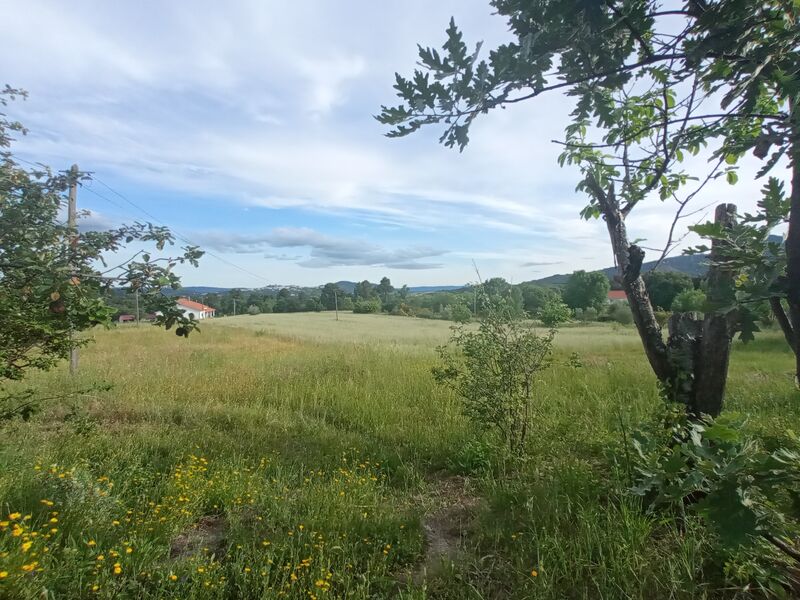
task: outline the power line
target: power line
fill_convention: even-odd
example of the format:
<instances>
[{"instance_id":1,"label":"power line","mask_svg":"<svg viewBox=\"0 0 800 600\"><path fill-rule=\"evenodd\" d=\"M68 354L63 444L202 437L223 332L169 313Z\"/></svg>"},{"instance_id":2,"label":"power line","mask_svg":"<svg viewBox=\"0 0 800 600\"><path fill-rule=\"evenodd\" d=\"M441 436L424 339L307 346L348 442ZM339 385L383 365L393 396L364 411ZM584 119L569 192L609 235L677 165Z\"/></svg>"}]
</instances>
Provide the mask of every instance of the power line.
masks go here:
<instances>
[{"instance_id":1,"label":"power line","mask_svg":"<svg viewBox=\"0 0 800 600\"><path fill-rule=\"evenodd\" d=\"M91 181L97 181L111 192L148 217L158 223L170 229L178 239L190 245L199 247L200 245L192 241L169 225L128 198L98 178L93 176ZM221 262L238 270L246 274L261 280L269 284L269 280L207 250L204 250L205 253ZM87 187L88 190L113 204L118 205L110 199Z\"/></svg>"}]
</instances>

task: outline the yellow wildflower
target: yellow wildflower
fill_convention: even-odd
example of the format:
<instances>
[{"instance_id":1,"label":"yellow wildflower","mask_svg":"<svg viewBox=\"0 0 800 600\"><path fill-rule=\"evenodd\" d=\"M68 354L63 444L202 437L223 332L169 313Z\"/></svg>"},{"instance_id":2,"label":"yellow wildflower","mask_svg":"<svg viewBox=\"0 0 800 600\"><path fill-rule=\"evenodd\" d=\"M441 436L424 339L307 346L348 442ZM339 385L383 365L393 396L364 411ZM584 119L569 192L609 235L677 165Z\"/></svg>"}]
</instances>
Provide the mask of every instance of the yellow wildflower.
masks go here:
<instances>
[{"instance_id":1,"label":"yellow wildflower","mask_svg":"<svg viewBox=\"0 0 800 600\"><path fill-rule=\"evenodd\" d=\"M6 571L0 571L0 579L4 579L8 577L8 572Z\"/></svg>"},{"instance_id":2,"label":"yellow wildflower","mask_svg":"<svg viewBox=\"0 0 800 600\"><path fill-rule=\"evenodd\" d=\"M38 561L34 561L34 562L27 564L26 564L22 566L22 570L26 572L29 572L36 568L37 564L38 566Z\"/></svg>"},{"instance_id":3,"label":"yellow wildflower","mask_svg":"<svg viewBox=\"0 0 800 600\"><path fill-rule=\"evenodd\" d=\"M531 577L536 577L538 576L538 572L534 569L532 569L530 573Z\"/></svg>"},{"instance_id":4,"label":"yellow wildflower","mask_svg":"<svg viewBox=\"0 0 800 600\"><path fill-rule=\"evenodd\" d=\"M126 549L126 553L129 554L131 554L133 552L133 548L131 547L127 547Z\"/></svg>"},{"instance_id":5,"label":"yellow wildflower","mask_svg":"<svg viewBox=\"0 0 800 600\"><path fill-rule=\"evenodd\" d=\"M55 504L51 501L46 499L43 499L39 501L46 506L52 506Z\"/></svg>"},{"instance_id":6,"label":"yellow wildflower","mask_svg":"<svg viewBox=\"0 0 800 600\"><path fill-rule=\"evenodd\" d=\"M177 575L173 574L171 574L170 573L169 578L172 581L176 581L178 579Z\"/></svg>"},{"instance_id":7,"label":"yellow wildflower","mask_svg":"<svg viewBox=\"0 0 800 600\"><path fill-rule=\"evenodd\" d=\"M88 546L92 547L96 546L96 542L93 540L89 540L87 543Z\"/></svg>"},{"instance_id":8,"label":"yellow wildflower","mask_svg":"<svg viewBox=\"0 0 800 600\"><path fill-rule=\"evenodd\" d=\"M113 572L118 575L122 573L122 571L120 563L115 563L113 567Z\"/></svg>"},{"instance_id":9,"label":"yellow wildflower","mask_svg":"<svg viewBox=\"0 0 800 600\"><path fill-rule=\"evenodd\" d=\"M26 542L24 542L21 546L23 552L27 552L30 548L32 546L32 542L30 541Z\"/></svg>"},{"instance_id":10,"label":"yellow wildflower","mask_svg":"<svg viewBox=\"0 0 800 600\"><path fill-rule=\"evenodd\" d=\"M17 512L16 512L9 514L9 519L14 520L18 519L22 516L21 513Z\"/></svg>"}]
</instances>

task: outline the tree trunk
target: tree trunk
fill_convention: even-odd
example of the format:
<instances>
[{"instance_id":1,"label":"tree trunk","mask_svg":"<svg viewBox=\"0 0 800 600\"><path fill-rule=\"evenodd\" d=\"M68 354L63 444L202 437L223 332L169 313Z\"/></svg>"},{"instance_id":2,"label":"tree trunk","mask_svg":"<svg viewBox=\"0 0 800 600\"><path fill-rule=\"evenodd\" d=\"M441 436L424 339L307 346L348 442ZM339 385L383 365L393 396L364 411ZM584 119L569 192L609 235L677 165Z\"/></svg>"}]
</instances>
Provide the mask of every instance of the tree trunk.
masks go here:
<instances>
[{"instance_id":1,"label":"tree trunk","mask_svg":"<svg viewBox=\"0 0 800 600\"><path fill-rule=\"evenodd\" d=\"M694 416L702 414L717 416L722 409L729 362L732 334L731 313L722 313L715 309L729 305L733 291L733 274L724 266L725 248L721 242L713 241L712 256L715 263L723 263L710 269L708 277L708 311L702 320L694 313L674 314L670 320L668 341L664 342L661 328L658 324L640 271L645 252L637 246L628 243L625 216L620 209L612 186L606 192L590 174L586 180L588 188L597 201L606 222L614 253L631 310L650 365L660 382L668 399L685 405L687 413ZM731 204L717 206L715 221L729 227L733 223L736 207Z\"/></svg>"},{"instance_id":2,"label":"tree trunk","mask_svg":"<svg viewBox=\"0 0 800 600\"><path fill-rule=\"evenodd\" d=\"M800 335L796 332L800 332L800 108L793 104L790 109L791 126L790 131L790 156L792 173L790 203L789 225L785 244L787 260L787 298L789 317L794 332L792 348L795 355L795 384L800 386Z\"/></svg>"}]
</instances>

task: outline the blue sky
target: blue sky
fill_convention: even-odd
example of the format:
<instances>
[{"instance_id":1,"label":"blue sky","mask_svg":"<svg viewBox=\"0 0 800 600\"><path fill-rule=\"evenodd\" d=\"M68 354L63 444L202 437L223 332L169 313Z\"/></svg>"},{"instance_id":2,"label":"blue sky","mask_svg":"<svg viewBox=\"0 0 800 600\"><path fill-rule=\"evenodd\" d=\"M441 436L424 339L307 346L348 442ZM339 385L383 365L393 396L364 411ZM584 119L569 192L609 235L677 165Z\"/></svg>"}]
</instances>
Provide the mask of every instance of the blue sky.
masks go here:
<instances>
[{"instance_id":1,"label":"blue sky","mask_svg":"<svg viewBox=\"0 0 800 600\"><path fill-rule=\"evenodd\" d=\"M125 198L217 256L205 256L199 269L184 270L184 284L253 287L271 284L319 285L327 281L390 278L396 285L459 284L474 280L473 259L484 277L501 276L516 282L574 270L607 267L613 262L603 222L581 222L578 213L586 199L574 191L576 172L557 167L558 147L550 141L561 138L570 108L570 100L557 94L488 115L477 121L464 154L439 146L435 129L396 141L384 137L385 129L373 119L381 104L392 104L394 71L408 74L415 65L417 43L440 46L449 17L454 16L470 44L483 39L486 48L506 38L505 25L484 0L378 2L354 1L119 2L0 0L4 31L0 44L0 83L25 88L31 96L8 110L31 130L16 146L21 157L64 169L75 162L98 178L79 194L80 207L91 211L90 222L102 225L149 218ZM648 246L663 243L673 208L657 201L638 207L630 219L631 237L647 239ZM759 182L737 185L713 184L697 202L734 201L745 209L753 206Z\"/></svg>"}]
</instances>

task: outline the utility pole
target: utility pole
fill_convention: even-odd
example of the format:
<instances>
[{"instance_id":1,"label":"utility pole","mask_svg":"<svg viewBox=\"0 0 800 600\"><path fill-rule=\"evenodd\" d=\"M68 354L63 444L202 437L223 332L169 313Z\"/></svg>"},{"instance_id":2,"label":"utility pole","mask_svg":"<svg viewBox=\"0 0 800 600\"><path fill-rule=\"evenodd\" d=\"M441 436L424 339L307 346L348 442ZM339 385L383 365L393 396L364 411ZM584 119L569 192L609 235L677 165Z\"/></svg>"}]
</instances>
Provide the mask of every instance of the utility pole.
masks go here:
<instances>
[{"instance_id":1,"label":"utility pole","mask_svg":"<svg viewBox=\"0 0 800 600\"><path fill-rule=\"evenodd\" d=\"M139 301L139 293L137 288L135 291L135 298L136 320L136 324L138 327L140 322Z\"/></svg>"},{"instance_id":2,"label":"utility pole","mask_svg":"<svg viewBox=\"0 0 800 600\"><path fill-rule=\"evenodd\" d=\"M237 298L233 297L233 316L236 316L236 299Z\"/></svg>"},{"instance_id":3,"label":"utility pole","mask_svg":"<svg viewBox=\"0 0 800 600\"><path fill-rule=\"evenodd\" d=\"M68 201L68 227L72 230L70 244L73 253L77 248L78 242L78 235L76 230L77 224L77 189L79 168L77 164L73 164L70 170L70 179ZM79 358L77 346L70 349L70 361L69 371L72 376L77 372ZM70 333L71 340L75 333Z\"/></svg>"},{"instance_id":4,"label":"utility pole","mask_svg":"<svg viewBox=\"0 0 800 600\"><path fill-rule=\"evenodd\" d=\"M336 321L340 320L339 319L338 314L338 293L335 289L334 291L335 303L335 309Z\"/></svg>"}]
</instances>

